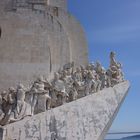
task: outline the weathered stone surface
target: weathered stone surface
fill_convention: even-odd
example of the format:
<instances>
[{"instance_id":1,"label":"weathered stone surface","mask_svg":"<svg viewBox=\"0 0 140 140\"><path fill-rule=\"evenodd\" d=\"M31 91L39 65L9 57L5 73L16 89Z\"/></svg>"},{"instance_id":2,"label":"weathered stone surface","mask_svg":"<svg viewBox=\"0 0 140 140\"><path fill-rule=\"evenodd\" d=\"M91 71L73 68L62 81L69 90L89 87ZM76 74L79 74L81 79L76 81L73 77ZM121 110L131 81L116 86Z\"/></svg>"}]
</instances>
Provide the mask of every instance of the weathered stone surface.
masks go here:
<instances>
[{"instance_id":1,"label":"weathered stone surface","mask_svg":"<svg viewBox=\"0 0 140 140\"><path fill-rule=\"evenodd\" d=\"M107 88L103 90L93 94L87 96L72 102L50 110L32 117L25 118L25 119L15 123L7 125L1 128L0 132L1 136L0 140L103 140L103 139L112 123L112 122L116 115L125 97L126 96L130 86L128 81L123 82L117 85L112 88Z\"/></svg>"},{"instance_id":2,"label":"weathered stone surface","mask_svg":"<svg viewBox=\"0 0 140 140\"><path fill-rule=\"evenodd\" d=\"M67 0L48 0L48 5L56 7L56 6L65 10L67 9Z\"/></svg>"},{"instance_id":3,"label":"weathered stone surface","mask_svg":"<svg viewBox=\"0 0 140 140\"><path fill-rule=\"evenodd\" d=\"M75 18L74 18L65 10L66 6L66 0L52 0L48 1L48 5L36 2L39 0L34 0L29 3L24 0L13 1L11 0L0 0L0 27L1 31L0 44L0 90L3 90L11 86L15 86L17 82L21 82L26 85L31 81L35 79L37 75L46 75L50 77L53 73L57 71L65 64L74 61L78 65L86 65L88 61L87 45L84 33L82 28ZM30 6L31 3L34 6Z\"/></svg>"}]
</instances>

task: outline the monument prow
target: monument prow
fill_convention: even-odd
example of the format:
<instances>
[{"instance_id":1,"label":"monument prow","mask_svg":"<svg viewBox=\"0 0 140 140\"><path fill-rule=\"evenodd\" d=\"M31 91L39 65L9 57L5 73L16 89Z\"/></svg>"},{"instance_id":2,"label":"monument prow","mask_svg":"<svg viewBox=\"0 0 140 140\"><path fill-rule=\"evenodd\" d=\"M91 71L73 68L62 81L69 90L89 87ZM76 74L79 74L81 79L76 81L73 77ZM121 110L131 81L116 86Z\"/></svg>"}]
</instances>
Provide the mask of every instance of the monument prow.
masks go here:
<instances>
[{"instance_id":1,"label":"monument prow","mask_svg":"<svg viewBox=\"0 0 140 140\"><path fill-rule=\"evenodd\" d=\"M107 88L100 91L77 100L63 105L31 117L28 117L23 120L1 127L0 136L1 136L0 140L30 140L34 139L41 140L103 140L112 123L112 122L116 116L118 111L126 96L128 92L130 86L129 81L125 81L123 82L118 84L113 87Z\"/></svg>"},{"instance_id":2,"label":"monument prow","mask_svg":"<svg viewBox=\"0 0 140 140\"><path fill-rule=\"evenodd\" d=\"M129 82L124 80L124 76L122 70L122 65L116 60L114 51L110 53L110 63L109 68L105 69L100 62L92 63L88 63L88 52L87 43L83 29L77 20L67 12L67 5L66 0L0 0L0 125L2 126L0 130L0 140L103 140L103 139L118 111L120 106L124 99L129 89Z\"/></svg>"}]
</instances>

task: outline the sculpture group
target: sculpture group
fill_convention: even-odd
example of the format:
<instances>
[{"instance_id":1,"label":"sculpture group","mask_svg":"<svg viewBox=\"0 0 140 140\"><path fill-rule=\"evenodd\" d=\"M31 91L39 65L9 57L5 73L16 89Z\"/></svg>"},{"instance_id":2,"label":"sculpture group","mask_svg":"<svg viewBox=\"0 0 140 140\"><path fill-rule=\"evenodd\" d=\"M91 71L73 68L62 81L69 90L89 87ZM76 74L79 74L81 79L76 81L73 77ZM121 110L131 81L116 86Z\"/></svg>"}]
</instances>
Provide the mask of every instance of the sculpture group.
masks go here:
<instances>
[{"instance_id":1,"label":"sculpture group","mask_svg":"<svg viewBox=\"0 0 140 140\"><path fill-rule=\"evenodd\" d=\"M82 66L75 68L74 62L64 65L62 69L55 73L54 72L54 77L51 81L41 76L39 76L27 90L21 83L19 84L18 85L16 89L12 87L9 88L8 91L3 91L0 95L0 125L5 125L13 122L18 121L26 117L27 116L31 116L66 103L99 91L105 88L112 87L117 84L124 81L124 79L122 71L122 67L120 63L116 61L114 52L110 52L110 65L108 69L106 71L105 68L99 63L101 62L91 63L86 66L87 67Z\"/></svg>"}]
</instances>

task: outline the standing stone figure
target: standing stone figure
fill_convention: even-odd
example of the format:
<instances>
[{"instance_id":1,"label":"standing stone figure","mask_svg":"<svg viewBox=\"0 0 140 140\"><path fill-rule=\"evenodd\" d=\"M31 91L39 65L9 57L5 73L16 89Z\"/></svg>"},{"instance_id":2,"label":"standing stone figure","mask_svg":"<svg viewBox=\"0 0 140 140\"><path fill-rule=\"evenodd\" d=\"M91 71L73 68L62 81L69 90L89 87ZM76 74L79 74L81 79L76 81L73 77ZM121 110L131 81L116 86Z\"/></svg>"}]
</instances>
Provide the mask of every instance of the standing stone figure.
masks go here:
<instances>
[{"instance_id":1,"label":"standing stone figure","mask_svg":"<svg viewBox=\"0 0 140 140\"><path fill-rule=\"evenodd\" d=\"M7 95L7 91L3 91L1 92L2 104L2 110L3 110L6 115L9 109L7 98L8 94Z\"/></svg>"},{"instance_id":2,"label":"standing stone figure","mask_svg":"<svg viewBox=\"0 0 140 140\"><path fill-rule=\"evenodd\" d=\"M61 80L59 75L60 74L56 73L54 75L54 80L52 82L53 87L54 91L55 95L56 93L57 101L57 106L61 105L65 103L66 103L67 97L68 99L68 93L67 95L64 81Z\"/></svg>"},{"instance_id":3,"label":"standing stone figure","mask_svg":"<svg viewBox=\"0 0 140 140\"><path fill-rule=\"evenodd\" d=\"M99 77L98 73L95 77L96 83L96 91L94 92L97 92L101 90L101 85L102 83L99 78Z\"/></svg>"},{"instance_id":4,"label":"standing stone figure","mask_svg":"<svg viewBox=\"0 0 140 140\"><path fill-rule=\"evenodd\" d=\"M96 72L99 76L99 80L101 81L101 89L102 89L106 87L106 79L107 79L106 75L106 71L104 67L103 67L99 61L97 61L96 64Z\"/></svg>"},{"instance_id":5,"label":"standing stone figure","mask_svg":"<svg viewBox=\"0 0 140 140\"><path fill-rule=\"evenodd\" d=\"M50 109L51 103L51 97L49 95L49 90L47 90L45 89L45 85L46 81L44 80L42 76L40 76L34 83L32 87L31 88L31 89L28 94L30 95L30 97L31 101L30 99L31 109L32 115L35 114L46 111L46 109Z\"/></svg>"},{"instance_id":6,"label":"standing stone figure","mask_svg":"<svg viewBox=\"0 0 140 140\"><path fill-rule=\"evenodd\" d=\"M21 84L20 84L17 86L16 97L17 102L16 100L16 106L14 110L12 111L9 119L9 122L13 122L18 121L27 116L30 116L31 114L31 110L30 105L25 102L25 97L26 91L25 87Z\"/></svg>"},{"instance_id":7,"label":"standing stone figure","mask_svg":"<svg viewBox=\"0 0 140 140\"><path fill-rule=\"evenodd\" d=\"M87 73L85 83L86 87L85 91L85 95L87 95L93 92L95 92L96 87L95 74L91 69L91 68L89 65L87 68Z\"/></svg>"},{"instance_id":8,"label":"standing stone figure","mask_svg":"<svg viewBox=\"0 0 140 140\"><path fill-rule=\"evenodd\" d=\"M16 94L16 90L12 87L10 87L9 90L9 92L7 96L8 107L9 109L8 110L8 114L12 114L10 113L15 109L17 102L17 100L16 97L17 99Z\"/></svg>"},{"instance_id":9,"label":"standing stone figure","mask_svg":"<svg viewBox=\"0 0 140 140\"><path fill-rule=\"evenodd\" d=\"M116 66L111 66L108 71L109 74L110 72L110 76L111 86L113 86L119 82L117 76L118 78L118 70Z\"/></svg>"},{"instance_id":10,"label":"standing stone figure","mask_svg":"<svg viewBox=\"0 0 140 140\"><path fill-rule=\"evenodd\" d=\"M121 63L120 65L120 63L116 61L115 56L116 55L115 52L111 52L110 55L110 67L114 66L118 68L120 68Z\"/></svg>"},{"instance_id":11,"label":"standing stone figure","mask_svg":"<svg viewBox=\"0 0 140 140\"><path fill-rule=\"evenodd\" d=\"M3 113L2 105L3 101L2 103L2 95L0 93L0 124L5 115L4 111Z\"/></svg>"},{"instance_id":12,"label":"standing stone figure","mask_svg":"<svg viewBox=\"0 0 140 140\"><path fill-rule=\"evenodd\" d=\"M68 102L69 101L71 101L76 100L78 95L74 86L73 87L74 79L73 81L72 76L70 72L71 71L67 71L65 70L63 74L63 75L62 79L65 85L66 93L68 94L69 98Z\"/></svg>"},{"instance_id":13,"label":"standing stone figure","mask_svg":"<svg viewBox=\"0 0 140 140\"><path fill-rule=\"evenodd\" d=\"M75 72L74 73L73 78L76 83L77 81L77 83L79 86L83 83L81 83L83 79L82 78L81 68L77 67Z\"/></svg>"},{"instance_id":14,"label":"standing stone figure","mask_svg":"<svg viewBox=\"0 0 140 140\"><path fill-rule=\"evenodd\" d=\"M115 52L111 52L110 55L110 67L108 71L108 75L110 75L111 86L115 86L114 85L123 81L124 81L124 75L123 77L122 67L121 63L117 62L115 58Z\"/></svg>"},{"instance_id":15,"label":"standing stone figure","mask_svg":"<svg viewBox=\"0 0 140 140\"><path fill-rule=\"evenodd\" d=\"M74 86L78 94L78 96L79 98L85 96L85 91L86 87L85 82L82 76L82 72L80 67L77 67L76 70L73 75L74 82Z\"/></svg>"}]
</instances>

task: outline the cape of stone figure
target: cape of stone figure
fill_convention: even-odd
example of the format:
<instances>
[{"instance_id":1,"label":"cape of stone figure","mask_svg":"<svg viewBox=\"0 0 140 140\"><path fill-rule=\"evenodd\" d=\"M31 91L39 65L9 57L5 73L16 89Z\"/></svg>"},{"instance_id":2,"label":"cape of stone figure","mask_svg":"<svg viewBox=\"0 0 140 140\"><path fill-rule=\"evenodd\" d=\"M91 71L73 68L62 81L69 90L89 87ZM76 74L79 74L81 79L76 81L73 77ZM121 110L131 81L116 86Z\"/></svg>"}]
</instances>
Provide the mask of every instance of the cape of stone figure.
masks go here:
<instances>
[{"instance_id":1,"label":"cape of stone figure","mask_svg":"<svg viewBox=\"0 0 140 140\"><path fill-rule=\"evenodd\" d=\"M74 61L76 65L84 65L88 63L87 45L84 33L78 21L72 16L67 12L66 0L0 0L0 89L2 90L8 87L15 85L19 82L21 82L26 85L32 80L36 79L36 75L46 75L50 76L65 64Z\"/></svg>"}]
</instances>

